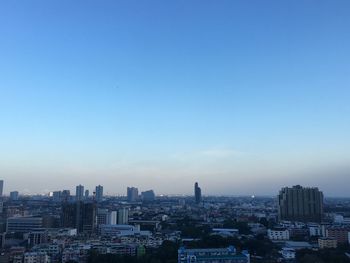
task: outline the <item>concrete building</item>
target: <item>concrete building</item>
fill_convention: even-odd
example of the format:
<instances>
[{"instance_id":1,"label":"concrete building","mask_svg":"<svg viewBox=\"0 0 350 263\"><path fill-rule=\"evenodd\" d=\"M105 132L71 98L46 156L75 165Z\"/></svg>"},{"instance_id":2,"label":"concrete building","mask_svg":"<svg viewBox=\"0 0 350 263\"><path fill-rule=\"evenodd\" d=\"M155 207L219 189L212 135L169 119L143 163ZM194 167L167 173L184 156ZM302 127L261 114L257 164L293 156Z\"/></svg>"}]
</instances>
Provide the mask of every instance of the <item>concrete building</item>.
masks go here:
<instances>
[{"instance_id":1,"label":"concrete building","mask_svg":"<svg viewBox=\"0 0 350 263\"><path fill-rule=\"evenodd\" d=\"M60 191L56 191L52 192L52 198L54 202L60 202L62 199L61 200L62 196L62 192Z\"/></svg>"},{"instance_id":2,"label":"concrete building","mask_svg":"<svg viewBox=\"0 0 350 263\"><path fill-rule=\"evenodd\" d=\"M316 188L305 188L298 185L291 188L287 187L281 189L278 196L278 210L279 220L284 220L306 222L321 222L323 217L323 193Z\"/></svg>"},{"instance_id":3,"label":"concrete building","mask_svg":"<svg viewBox=\"0 0 350 263\"><path fill-rule=\"evenodd\" d=\"M117 220L118 216L117 215L117 211L110 211L109 214L109 220L108 224L113 224L111 225L117 224Z\"/></svg>"},{"instance_id":4,"label":"concrete building","mask_svg":"<svg viewBox=\"0 0 350 263\"><path fill-rule=\"evenodd\" d=\"M89 197L90 193L88 189L86 189L85 192L84 197L86 201Z\"/></svg>"},{"instance_id":5,"label":"concrete building","mask_svg":"<svg viewBox=\"0 0 350 263\"><path fill-rule=\"evenodd\" d=\"M6 232L9 233L13 232L24 233L30 232L35 230L42 229L43 227L43 218L41 217L34 217L30 216L24 217L25 216L19 217L20 216L16 217L12 217L7 219L7 227Z\"/></svg>"},{"instance_id":6,"label":"concrete building","mask_svg":"<svg viewBox=\"0 0 350 263\"><path fill-rule=\"evenodd\" d=\"M318 244L320 249L335 248L337 248L337 240L333 238L332 238L323 237L318 239Z\"/></svg>"},{"instance_id":7,"label":"concrete building","mask_svg":"<svg viewBox=\"0 0 350 263\"><path fill-rule=\"evenodd\" d=\"M99 185L97 186L96 186L95 190L96 196L96 200L97 202L101 202L103 198L103 186Z\"/></svg>"},{"instance_id":8,"label":"concrete building","mask_svg":"<svg viewBox=\"0 0 350 263\"><path fill-rule=\"evenodd\" d=\"M3 182L3 180L0 180L0 197L4 196L3 195L4 180Z\"/></svg>"},{"instance_id":9,"label":"concrete building","mask_svg":"<svg viewBox=\"0 0 350 263\"><path fill-rule=\"evenodd\" d=\"M122 225L128 224L129 220L129 210L125 208L122 208L118 210L118 215L117 224Z\"/></svg>"},{"instance_id":10,"label":"concrete building","mask_svg":"<svg viewBox=\"0 0 350 263\"><path fill-rule=\"evenodd\" d=\"M334 239L336 240L338 244L344 244L349 242L349 239L350 227L340 227L334 226L332 227L328 227L326 230L326 237L329 238Z\"/></svg>"},{"instance_id":11,"label":"concrete building","mask_svg":"<svg viewBox=\"0 0 350 263\"><path fill-rule=\"evenodd\" d=\"M24 253L24 263L49 263L51 262L50 257L46 254L48 253L42 252L26 252L28 253Z\"/></svg>"},{"instance_id":12,"label":"concrete building","mask_svg":"<svg viewBox=\"0 0 350 263\"><path fill-rule=\"evenodd\" d=\"M98 208L97 211L97 225L108 224L108 221L109 213L108 209L106 209Z\"/></svg>"},{"instance_id":13,"label":"concrete building","mask_svg":"<svg viewBox=\"0 0 350 263\"><path fill-rule=\"evenodd\" d=\"M132 187L127 187L127 200L130 202L134 202L138 200L138 188Z\"/></svg>"},{"instance_id":14,"label":"concrete building","mask_svg":"<svg viewBox=\"0 0 350 263\"><path fill-rule=\"evenodd\" d=\"M231 246L227 248L217 248L195 249L186 249L182 246L178 251L178 263L215 263L219 262L232 263L250 263L250 256L247 251L242 251L242 253L238 253L234 247Z\"/></svg>"},{"instance_id":15,"label":"concrete building","mask_svg":"<svg viewBox=\"0 0 350 263\"><path fill-rule=\"evenodd\" d=\"M199 186L197 181L194 186L194 193L195 197L195 201L198 205L201 202L202 198L201 188Z\"/></svg>"},{"instance_id":16,"label":"concrete building","mask_svg":"<svg viewBox=\"0 0 350 263\"><path fill-rule=\"evenodd\" d=\"M70 190L63 190L61 196L61 200L63 201L67 201L65 202L69 201L70 197Z\"/></svg>"},{"instance_id":17,"label":"concrete building","mask_svg":"<svg viewBox=\"0 0 350 263\"><path fill-rule=\"evenodd\" d=\"M95 203L91 202L85 202L80 201L72 203L66 203L66 202L62 204L62 221L63 227L69 227L76 228L79 233L91 233L95 231L96 227L96 207Z\"/></svg>"},{"instance_id":18,"label":"concrete building","mask_svg":"<svg viewBox=\"0 0 350 263\"><path fill-rule=\"evenodd\" d=\"M14 191L10 192L10 200L13 201L17 201L19 196L19 192L17 191Z\"/></svg>"},{"instance_id":19,"label":"concrete building","mask_svg":"<svg viewBox=\"0 0 350 263\"><path fill-rule=\"evenodd\" d=\"M276 228L272 229L268 229L267 232L268 238L271 240L289 240L290 238L290 234L288 229L284 228Z\"/></svg>"},{"instance_id":20,"label":"concrete building","mask_svg":"<svg viewBox=\"0 0 350 263\"><path fill-rule=\"evenodd\" d=\"M84 187L83 185L79 185L77 186L76 187L76 201L82 201L84 196Z\"/></svg>"},{"instance_id":21,"label":"concrete building","mask_svg":"<svg viewBox=\"0 0 350 263\"><path fill-rule=\"evenodd\" d=\"M150 202L155 200L155 194L153 190L147 190L149 191L145 191L141 193L141 197L142 201Z\"/></svg>"}]
</instances>

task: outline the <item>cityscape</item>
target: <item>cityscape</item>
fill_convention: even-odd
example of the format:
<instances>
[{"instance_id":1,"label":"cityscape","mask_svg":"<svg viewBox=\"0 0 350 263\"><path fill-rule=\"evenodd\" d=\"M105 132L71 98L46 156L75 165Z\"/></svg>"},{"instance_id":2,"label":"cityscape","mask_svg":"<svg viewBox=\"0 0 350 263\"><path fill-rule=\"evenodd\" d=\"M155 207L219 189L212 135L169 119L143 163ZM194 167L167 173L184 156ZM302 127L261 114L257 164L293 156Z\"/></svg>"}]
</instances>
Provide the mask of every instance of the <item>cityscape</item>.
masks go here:
<instances>
[{"instance_id":1,"label":"cityscape","mask_svg":"<svg viewBox=\"0 0 350 263\"><path fill-rule=\"evenodd\" d=\"M0 0L0 263L350 263L350 0L219 0Z\"/></svg>"},{"instance_id":2,"label":"cityscape","mask_svg":"<svg viewBox=\"0 0 350 263\"><path fill-rule=\"evenodd\" d=\"M202 193L199 182L194 182L193 195L185 196L157 196L153 190L139 191L137 187L127 187L125 196L105 196L103 185L97 185L91 192L82 185L77 185L75 193L65 190L54 191L44 195L27 196L15 191L6 196L2 194L7 182L0 180L1 203L0 208L1 249L0 262L125 262L226 262L239 263L262 262L294 262L298 259L314 260L319 257L328 260L333 258L340 262L347 262L350 256L349 250L350 236L350 198L324 198L323 192L316 187L303 187L299 185L283 188L273 197L245 196L238 197L216 196L208 196Z\"/></svg>"}]
</instances>

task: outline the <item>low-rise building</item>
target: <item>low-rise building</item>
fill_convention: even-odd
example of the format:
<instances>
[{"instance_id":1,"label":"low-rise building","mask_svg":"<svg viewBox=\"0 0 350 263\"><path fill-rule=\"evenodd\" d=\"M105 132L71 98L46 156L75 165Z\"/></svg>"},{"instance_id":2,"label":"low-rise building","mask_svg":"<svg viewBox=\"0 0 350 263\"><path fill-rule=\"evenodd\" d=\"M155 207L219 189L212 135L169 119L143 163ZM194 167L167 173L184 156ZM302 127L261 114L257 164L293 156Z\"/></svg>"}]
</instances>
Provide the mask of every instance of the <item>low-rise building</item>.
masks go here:
<instances>
[{"instance_id":1,"label":"low-rise building","mask_svg":"<svg viewBox=\"0 0 350 263\"><path fill-rule=\"evenodd\" d=\"M331 238L323 237L318 239L318 244L320 249L333 248L337 248L337 240L335 238Z\"/></svg>"},{"instance_id":2,"label":"low-rise building","mask_svg":"<svg viewBox=\"0 0 350 263\"><path fill-rule=\"evenodd\" d=\"M178 263L214 263L218 262L233 263L250 263L250 254L246 251L241 252L243 253L238 253L234 247L231 246L227 248L218 248L196 249L186 249L183 247L178 250Z\"/></svg>"},{"instance_id":3,"label":"low-rise building","mask_svg":"<svg viewBox=\"0 0 350 263\"><path fill-rule=\"evenodd\" d=\"M267 233L270 240L289 240L290 237L289 230L285 228L276 228L272 229L268 229Z\"/></svg>"}]
</instances>

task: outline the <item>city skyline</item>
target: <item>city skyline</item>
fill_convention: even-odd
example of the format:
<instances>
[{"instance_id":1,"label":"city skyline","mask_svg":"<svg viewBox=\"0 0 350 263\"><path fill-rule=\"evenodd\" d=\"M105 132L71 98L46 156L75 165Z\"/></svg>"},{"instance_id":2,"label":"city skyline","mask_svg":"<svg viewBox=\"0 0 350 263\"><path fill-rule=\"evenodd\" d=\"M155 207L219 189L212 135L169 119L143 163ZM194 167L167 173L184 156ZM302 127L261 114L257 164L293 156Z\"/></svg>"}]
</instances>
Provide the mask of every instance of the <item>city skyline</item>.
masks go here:
<instances>
[{"instance_id":1,"label":"city skyline","mask_svg":"<svg viewBox=\"0 0 350 263\"><path fill-rule=\"evenodd\" d=\"M275 195L281 187L296 185L317 186L328 196L349 196L348 185L350 181L350 96L349 1L325 2L269 2L223 1L219 4L209 1L170 2L150 1L143 3L108 1L103 3L76 1L51 2L39 1L23 3L7 1L0 2L0 121L0 176L4 181L4 194L14 191L31 194L67 189L74 193L74 186L81 184L92 191L96 185L104 185L104 193L116 194L125 192L124 188L131 184L141 189L154 189L157 194L192 194L194 182L198 181L205 195Z\"/></svg>"}]
</instances>

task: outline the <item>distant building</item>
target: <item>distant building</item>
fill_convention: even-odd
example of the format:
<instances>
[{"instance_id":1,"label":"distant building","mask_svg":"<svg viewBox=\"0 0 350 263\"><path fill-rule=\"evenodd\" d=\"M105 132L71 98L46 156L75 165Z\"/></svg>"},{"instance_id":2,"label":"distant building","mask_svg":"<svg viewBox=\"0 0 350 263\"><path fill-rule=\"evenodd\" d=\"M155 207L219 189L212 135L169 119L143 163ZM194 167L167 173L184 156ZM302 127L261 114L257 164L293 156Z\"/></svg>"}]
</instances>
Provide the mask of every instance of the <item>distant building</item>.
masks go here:
<instances>
[{"instance_id":1,"label":"distant building","mask_svg":"<svg viewBox=\"0 0 350 263\"><path fill-rule=\"evenodd\" d=\"M129 202L133 202L137 201L138 197L138 188L132 187L127 187L127 199Z\"/></svg>"},{"instance_id":2,"label":"distant building","mask_svg":"<svg viewBox=\"0 0 350 263\"><path fill-rule=\"evenodd\" d=\"M97 225L108 224L108 216L109 214L108 209L98 208L97 211Z\"/></svg>"},{"instance_id":3,"label":"distant building","mask_svg":"<svg viewBox=\"0 0 350 263\"><path fill-rule=\"evenodd\" d=\"M24 255L24 263L38 263L36 262L45 263L49 263L51 262L50 258L47 254L46 252L26 252Z\"/></svg>"},{"instance_id":4,"label":"distant building","mask_svg":"<svg viewBox=\"0 0 350 263\"><path fill-rule=\"evenodd\" d=\"M10 200L13 201L17 201L19 196L19 192L17 191L14 191L10 192Z\"/></svg>"},{"instance_id":5,"label":"distant building","mask_svg":"<svg viewBox=\"0 0 350 263\"><path fill-rule=\"evenodd\" d=\"M318 239L318 244L320 249L335 248L337 248L337 240L335 238L331 238L323 237Z\"/></svg>"},{"instance_id":6,"label":"distant building","mask_svg":"<svg viewBox=\"0 0 350 263\"><path fill-rule=\"evenodd\" d=\"M195 197L195 201L198 205L200 203L202 199L201 188L198 186L198 182L196 182L194 186L194 193Z\"/></svg>"},{"instance_id":7,"label":"distant building","mask_svg":"<svg viewBox=\"0 0 350 263\"><path fill-rule=\"evenodd\" d=\"M96 196L96 200L97 202L101 202L103 198L103 186L99 185L97 186L96 186L95 190Z\"/></svg>"},{"instance_id":8,"label":"distant building","mask_svg":"<svg viewBox=\"0 0 350 263\"><path fill-rule=\"evenodd\" d=\"M0 197L4 196L3 195L4 180L3 182L3 180L0 180Z\"/></svg>"},{"instance_id":9,"label":"distant building","mask_svg":"<svg viewBox=\"0 0 350 263\"><path fill-rule=\"evenodd\" d=\"M327 238L331 238L337 240L337 243L340 244L344 244L349 242L349 239L350 227L346 226L346 227L344 226L340 227L334 226L332 227L328 227L326 230L326 236Z\"/></svg>"},{"instance_id":10,"label":"distant building","mask_svg":"<svg viewBox=\"0 0 350 263\"><path fill-rule=\"evenodd\" d=\"M231 246L227 248L216 248L194 249L186 249L182 247L178 250L178 263L215 263L219 262L232 263L250 263L250 254L246 251L242 251L242 253L238 253L234 247Z\"/></svg>"},{"instance_id":11,"label":"distant building","mask_svg":"<svg viewBox=\"0 0 350 263\"><path fill-rule=\"evenodd\" d=\"M213 228L212 230L212 234L215 235L219 235L223 237L231 237L239 235L239 231L238 229L224 228Z\"/></svg>"},{"instance_id":12,"label":"distant building","mask_svg":"<svg viewBox=\"0 0 350 263\"><path fill-rule=\"evenodd\" d=\"M279 220L284 220L306 222L321 222L323 215L323 193L316 188L305 188L298 185L291 188L287 187L281 189L278 196L278 208Z\"/></svg>"},{"instance_id":13,"label":"distant building","mask_svg":"<svg viewBox=\"0 0 350 263\"><path fill-rule=\"evenodd\" d=\"M117 211L110 211L107 209L98 208L97 211L97 225L108 224L117 224ZM127 223L127 222L128 221L124 222Z\"/></svg>"},{"instance_id":14,"label":"distant building","mask_svg":"<svg viewBox=\"0 0 350 263\"><path fill-rule=\"evenodd\" d=\"M127 236L142 235L149 236L152 234L148 231L140 231L140 229L134 226L130 225L122 225L116 224L118 225L100 225L99 230L101 235L104 236L108 236L113 237L111 236L118 237Z\"/></svg>"},{"instance_id":15,"label":"distant building","mask_svg":"<svg viewBox=\"0 0 350 263\"><path fill-rule=\"evenodd\" d=\"M289 240L290 236L288 229L284 228L275 228L273 229L268 229L267 232L268 238L271 240Z\"/></svg>"},{"instance_id":16,"label":"distant building","mask_svg":"<svg viewBox=\"0 0 350 263\"><path fill-rule=\"evenodd\" d=\"M70 190L63 190L61 195L62 201L69 201L70 197Z\"/></svg>"},{"instance_id":17,"label":"distant building","mask_svg":"<svg viewBox=\"0 0 350 263\"><path fill-rule=\"evenodd\" d=\"M145 191L141 193L141 198L142 200L147 202L148 201L154 201L155 199L155 194L153 190L147 190L149 191Z\"/></svg>"},{"instance_id":18,"label":"distant building","mask_svg":"<svg viewBox=\"0 0 350 263\"><path fill-rule=\"evenodd\" d=\"M111 225L116 224L117 224L117 211L110 211L109 214L109 219L108 224L113 224Z\"/></svg>"},{"instance_id":19,"label":"distant building","mask_svg":"<svg viewBox=\"0 0 350 263\"><path fill-rule=\"evenodd\" d=\"M79 233L91 233L95 231L96 227L96 207L95 203L78 201L79 202L69 203L66 202L62 204L62 221L63 227L69 227L76 228Z\"/></svg>"},{"instance_id":20,"label":"distant building","mask_svg":"<svg viewBox=\"0 0 350 263\"><path fill-rule=\"evenodd\" d=\"M62 193L61 191L54 191L52 194L52 198L54 202L59 202L61 201Z\"/></svg>"},{"instance_id":21,"label":"distant building","mask_svg":"<svg viewBox=\"0 0 350 263\"><path fill-rule=\"evenodd\" d=\"M76 187L76 201L82 201L84 196L84 187L83 185L79 185L77 186Z\"/></svg>"},{"instance_id":22,"label":"distant building","mask_svg":"<svg viewBox=\"0 0 350 263\"><path fill-rule=\"evenodd\" d=\"M12 217L7 219L7 227L6 232L10 233L12 232L21 233L25 233L44 228L43 227L43 218L41 217L25 216L27 217L22 216L18 216L16 217Z\"/></svg>"},{"instance_id":23,"label":"distant building","mask_svg":"<svg viewBox=\"0 0 350 263\"><path fill-rule=\"evenodd\" d=\"M128 224L129 220L129 210L125 208L120 208L122 209L118 209L118 213L117 224L122 225Z\"/></svg>"},{"instance_id":24,"label":"distant building","mask_svg":"<svg viewBox=\"0 0 350 263\"><path fill-rule=\"evenodd\" d=\"M46 230L42 229L37 229L39 230L32 231L29 233L28 240L29 245L32 246L47 243L48 239L48 233Z\"/></svg>"},{"instance_id":25,"label":"distant building","mask_svg":"<svg viewBox=\"0 0 350 263\"><path fill-rule=\"evenodd\" d=\"M88 189L86 189L85 192L84 197L86 201L89 197L89 193L90 194Z\"/></svg>"}]
</instances>

